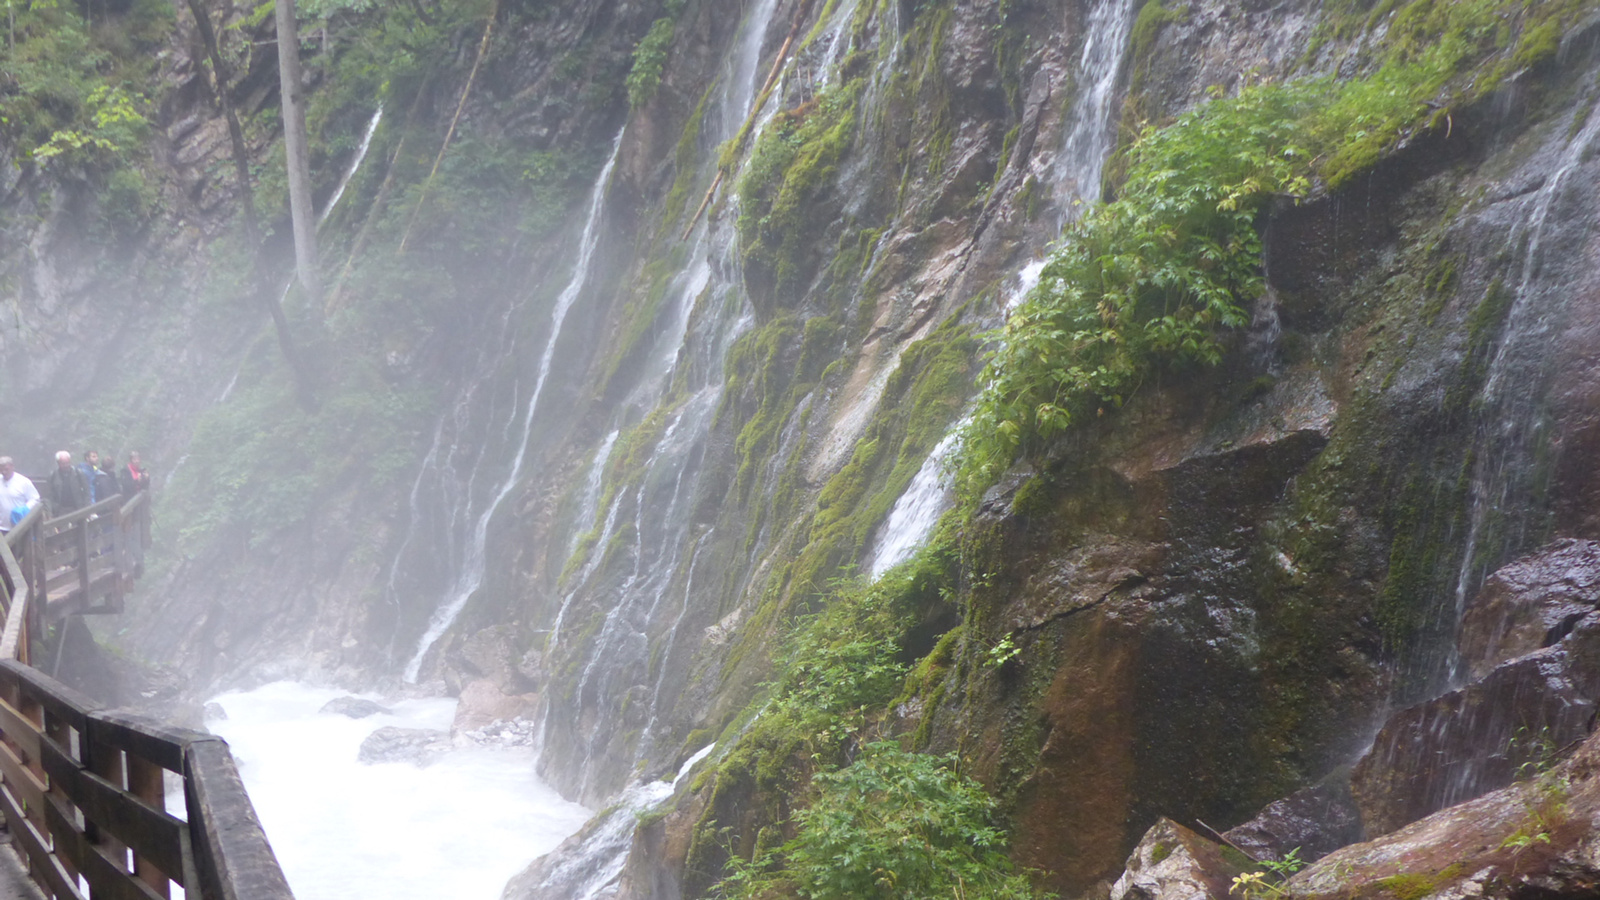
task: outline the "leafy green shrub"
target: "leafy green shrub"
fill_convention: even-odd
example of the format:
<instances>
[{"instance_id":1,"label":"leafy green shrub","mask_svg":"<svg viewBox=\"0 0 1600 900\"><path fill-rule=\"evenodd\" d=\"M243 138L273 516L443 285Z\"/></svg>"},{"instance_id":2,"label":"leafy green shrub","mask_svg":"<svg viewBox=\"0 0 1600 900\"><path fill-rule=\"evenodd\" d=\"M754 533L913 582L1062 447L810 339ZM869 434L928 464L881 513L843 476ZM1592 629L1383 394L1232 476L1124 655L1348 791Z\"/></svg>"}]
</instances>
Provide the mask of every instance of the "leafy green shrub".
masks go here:
<instances>
[{"instance_id":1,"label":"leafy green shrub","mask_svg":"<svg viewBox=\"0 0 1600 900\"><path fill-rule=\"evenodd\" d=\"M750 864L736 865L734 875L722 883L725 898L755 898L786 887L811 900L914 900L933 897L1036 898L1026 878L1014 871L1006 855L1004 834L994 821L994 801L974 782L957 773L953 759L905 752L894 742L879 742L865 746L860 757L847 768L815 776L818 795L810 807L795 813L796 837Z\"/></svg>"},{"instance_id":2,"label":"leafy green shrub","mask_svg":"<svg viewBox=\"0 0 1600 900\"><path fill-rule=\"evenodd\" d=\"M626 86L631 109L639 109L651 100L659 87L666 59L675 30L677 18L687 0L669 0L665 15L655 20L651 27L635 48L631 67L626 79Z\"/></svg>"},{"instance_id":3,"label":"leafy green shrub","mask_svg":"<svg viewBox=\"0 0 1600 900\"><path fill-rule=\"evenodd\" d=\"M1342 82L1325 79L1248 86L1235 97L1215 99L1162 128L1147 129L1130 148L1126 181L1116 201L1092 208L1066 230L1043 272L1040 283L996 336L1001 342L981 380L987 383L966 436L961 482L969 495L982 490L1016 458L1066 428L1078 416L1117 407L1159 366L1215 363L1222 357L1222 334L1245 323L1243 306L1262 291L1261 242L1254 223L1272 198L1303 196L1317 177L1333 188L1371 166L1408 134L1435 124L1450 129L1449 101L1468 101L1492 89L1511 67L1554 53L1550 37L1595 3L1589 0L1529 4L1516 0L1413 0L1366 14L1369 29L1387 16L1388 26L1367 75Z\"/></svg>"},{"instance_id":4,"label":"leafy green shrub","mask_svg":"<svg viewBox=\"0 0 1600 900\"><path fill-rule=\"evenodd\" d=\"M1011 317L982 380L987 383L966 438L968 472L986 480L1010 463L1026 440L1054 435L1085 411L1121 404L1157 362L1216 362L1222 353L1217 331L1246 322L1241 303L1261 290L1260 239L1253 223L1262 205L1273 196L1303 194L1309 187L1310 152L1301 119L1325 96L1325 84L1314 82L1294 85L1262 85L1200 107L1170 127L1146 132L1131 149L1128 178L1117 201L1092 208L1067 230L1034 291Z\"/></svg>"},{"instance_id":5,"label":"leafy green shrub","mask_svg":"<svg viewBox=\"0 0 1600 900\"><path fill-rule=\"evenodd\" d=\"M659 86L668 50L675 28L675 21L668 16L657 19L635 49L632 66L626 80L630 108L637 109L648 103L654 96Z\"/></svg>"}]
</instances>

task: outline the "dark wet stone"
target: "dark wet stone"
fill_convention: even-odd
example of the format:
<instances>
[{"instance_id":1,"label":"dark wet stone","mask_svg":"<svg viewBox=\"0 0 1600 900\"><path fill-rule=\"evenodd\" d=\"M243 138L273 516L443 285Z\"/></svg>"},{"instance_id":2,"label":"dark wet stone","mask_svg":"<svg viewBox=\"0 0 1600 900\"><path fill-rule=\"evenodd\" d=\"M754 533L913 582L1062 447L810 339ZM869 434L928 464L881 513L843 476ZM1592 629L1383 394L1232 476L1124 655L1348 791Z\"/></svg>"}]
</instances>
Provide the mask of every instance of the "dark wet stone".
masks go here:
<instances>
[{"instance_id":1,"label":"dark wet stone","mask_svg":"<svg viewBox=\"0 0 1600 900\"><path fill-rule=\"evenodd\" d=\"M1510 784L1518 776L1544 763L1591 731L1600 694L1600 614L1590 614L1558 643L1505 663L1471 685L1398 712L1387 721L1368 753L1352 771L1352 787L1367 836L1383 835L1448 806L1461 803Z\"/></svg>"},{"instance_id":2,"label":"dark wet stone","mask_svg":"<svg viewBox=\"0 0 1600 900\"><path fill-rule=\"evenodd\" d=\"M1361 819L1346 776L1304 789L1268 805L1256 817L1224 833L1224 837L1257 859L1279 860L1298 849L1298 858L1309 863L1362 838Z\"/></svg>"},{"instance_id":3,"label":"dark wet stone","mask_svg":"<svg viewBox=\"0 0 1600 900\"><path fill-rule=\"evenodd\" d=\"M375 731L364 740L359 751L358 760L363 763L396 762L409 762L422 766L429 764L452 747L448 733L427 729L415 729L387 726Z\"/></svg>"},{"instance_id":4,"label":"dark wet stone","mask_svg":"<svg viewBox=\"0 0 1600 900\"><path fill-rule=\"evenodd\" d=\"M1470 678L1481 678L1501 663L1557 642L1582 617L1600 605L1600 542L1567 538L1553 543L1534 554L1502 567L1487 580L1464 615L1459 643L1461 658L1467 663Z\"/></svg>"},{"instance_id":5,"label":"dark wet stone","mask_svg":"<svg viewBox=\"0 0 1600 900\"><path fill-rule=\"evenodd\" d=\"M1444 809L1379 839L1342 848L1290 879L1281 895L1285 900L1392 900L1397 897L1427 897L1433 900L1589 900L1600 895L1600 815L1600 738L1590 738L1570 759L1541 776L1516 783L1460 805Z\"/></svg>"},{"instance_id":6,"label":"dark wet stone","mask_svg":"<svg viewBox=\"0 0 1600 900\"><path fill-rule=\"evenodd\" d=\"M333 699L323 706L318 712L326 714L339 714L355 719L363 718L376 714L389 714L393 711L373 701L351 696L346 696Z\"/></svg>"}]
</instances>

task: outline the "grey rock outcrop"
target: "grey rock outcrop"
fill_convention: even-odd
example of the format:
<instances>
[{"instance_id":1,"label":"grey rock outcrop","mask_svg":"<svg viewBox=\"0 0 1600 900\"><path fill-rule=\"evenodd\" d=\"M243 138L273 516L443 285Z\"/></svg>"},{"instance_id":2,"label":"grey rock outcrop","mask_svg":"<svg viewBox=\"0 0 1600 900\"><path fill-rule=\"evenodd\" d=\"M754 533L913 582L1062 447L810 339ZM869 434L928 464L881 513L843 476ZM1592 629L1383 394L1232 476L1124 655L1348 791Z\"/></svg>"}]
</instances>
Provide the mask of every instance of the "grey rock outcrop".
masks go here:
<instances>
[{"instance_id":1,"label":"grey rock outcrop","mask_svg":"<svg viewBox=\"0 0 1600 900\"><path fill-rule=\"evenodd\" d=\"M1231 879L1242 870L1225 859L1221 846L1166 818L1161 818L1145 835L1128 860L1127 868L1111 889L1110 900L1228 900Z\"/></svg>"},{"instance_id":2,"label":"grey rock outcrop","mask_svg":"<svg viewBox=\"0 0 1600 900\"><path fill-rule=\"evenodd\" d=\"M480 729L497 722L504 722L531 717L537 712L539 699L537 694L508 694L493 682L487 679L480 679L467 684L461 691L451 730L453 734Z\"/></svg>"},{"instance_id":3,"label":"grey rock outcrop","mask_svg":"<svg viewBox=\"0 0 1600 900\"><path fill-rule=\"evenodd\" d=\"M1459 652L1471 678L1481 678L1501 663L1552 644L1567 634L1582 617L1600 606L1600 542L1565 538L1498 570L1486 582L1464 615L1459 643Z\"/></svg>"}]
</instances>

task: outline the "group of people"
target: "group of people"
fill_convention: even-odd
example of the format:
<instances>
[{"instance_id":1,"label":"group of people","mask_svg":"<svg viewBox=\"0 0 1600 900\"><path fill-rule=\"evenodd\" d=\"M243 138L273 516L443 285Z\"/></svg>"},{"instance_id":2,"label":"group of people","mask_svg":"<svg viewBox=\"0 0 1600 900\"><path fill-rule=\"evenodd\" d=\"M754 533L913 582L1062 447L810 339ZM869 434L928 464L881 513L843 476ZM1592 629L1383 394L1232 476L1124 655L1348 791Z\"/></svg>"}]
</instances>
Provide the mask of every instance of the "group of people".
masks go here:
<instances>
[{"instance_id":1,"label":"group of people","mask_svg":"<svg viewBox=\"0 0 1600 900\"><path fill-rule=\"evenodd\" d=\"M94 450L87 451L83 462L74 464L70 451L62 450L55 454L56 466L47 479L43 496L30 479L15 471L14 459L0 455L0 533L7 531L29 513L42 499L48 502L49 516L58 517L115 496L130 496L149 488L150 480L137 452L130 453L127 465L118 468L111 453L102 457Z\"/></svg>"}]
</instances>

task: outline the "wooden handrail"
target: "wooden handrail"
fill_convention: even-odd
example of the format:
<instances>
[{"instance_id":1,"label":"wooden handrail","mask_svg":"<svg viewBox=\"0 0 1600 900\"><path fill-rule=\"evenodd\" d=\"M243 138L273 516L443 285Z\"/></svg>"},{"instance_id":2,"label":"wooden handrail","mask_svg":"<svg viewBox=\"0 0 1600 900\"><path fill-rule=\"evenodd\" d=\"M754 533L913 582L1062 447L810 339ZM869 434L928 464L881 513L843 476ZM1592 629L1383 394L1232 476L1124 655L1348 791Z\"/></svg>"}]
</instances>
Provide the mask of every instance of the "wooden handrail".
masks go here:
<instances>
[{"instance_id":1,"label":"wooden handrail","mask_svg":"<svg viewBox=\"0 0 1600 900\"><path fill-rule=\"evenodd\" d=\"M4 566L10 587L7 593L4 626L0 633L0 658L7 659L23 660L27 649L22 645L23 625L27 614L30 592L20 564L13 553L9 541L0 541L0 565Z\"/></svg>"},{"instance_id":2,"label":"wooden handrail","mask_svg":"<svg viewBox=\"0 0 1600 900\"><path fill-rule=\"evenodd\" d=\"M123 506L123 498L119 495L106 499L63 515L48 519L45 524L49 526L64 529L72 526L92 517L111 514ZM129 500L130 505L135 501Z\"/></svg>"},{"instance_id":3,"label":"wooden handrail","mask_svg":"<svg viewBox=\"0 0 1600 900\"><path fill-rule=\"evenodd\" d=\"M250 801L225 742L215 736L168 726L125 711L109 710L41 672L13 660L0 660L0 809L11 824L17 850L28 858L30 875L57 899L86 900L77 878L89 883L89 897L159 898L168 895L167 882L181 884L187 897L203 900L292 900L293 896ZM180 819L165 810L164 771L183 778L187 819Z\"/></svg>"}]
</instances>

